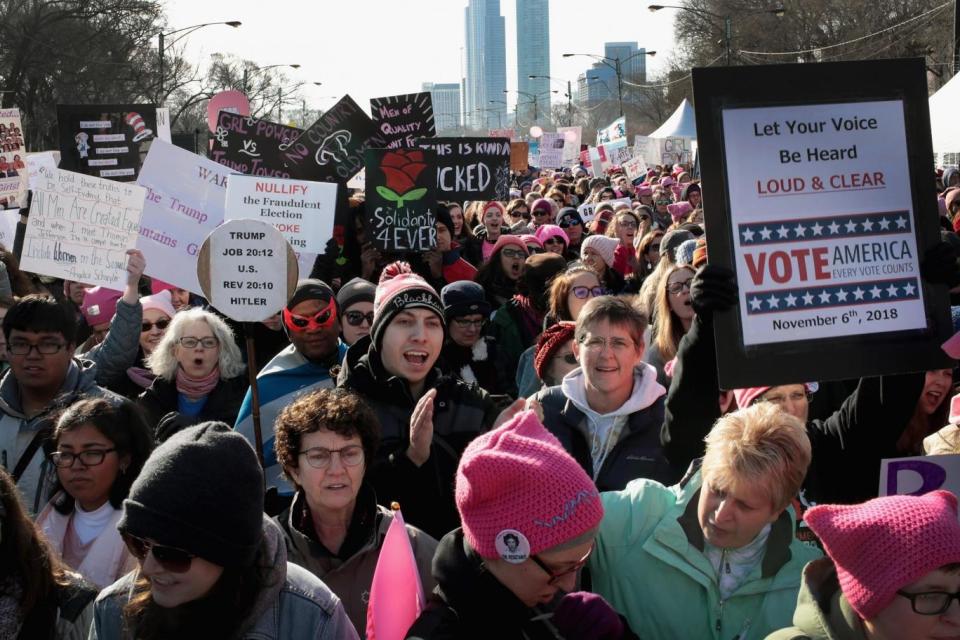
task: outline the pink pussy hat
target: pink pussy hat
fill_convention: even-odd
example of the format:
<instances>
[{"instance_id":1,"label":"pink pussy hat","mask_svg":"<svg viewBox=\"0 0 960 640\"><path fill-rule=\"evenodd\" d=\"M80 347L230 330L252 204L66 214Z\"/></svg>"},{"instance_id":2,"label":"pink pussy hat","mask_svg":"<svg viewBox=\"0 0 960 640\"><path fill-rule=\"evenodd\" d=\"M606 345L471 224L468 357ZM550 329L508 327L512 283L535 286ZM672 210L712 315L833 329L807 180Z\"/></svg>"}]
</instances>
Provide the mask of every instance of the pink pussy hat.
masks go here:
<instances>
[{"instance_id":1,"label":"pink pussy hat","mask_svg":"<svg viewBox=\"0 0 960 640\"><path fill-rule=\"evenodd\" d=\"M116 311L117 303L121 296L121 292L100 286L87 289L80 310L87 323L91 327L111 321Z\"/></svg>"},{"instance_id":2,"label":"pink pussy hat","mask_svg":"<svg viewBox=\"0 0 960 640\"><path fill-rule=\"evenodd\" d=\"M559 441L543 427L533 411L523 411L500 427L478 437L468 445L461 458L455 480L455 498L467 543L484 558L501 558L508 562L517 564L536 554L577 538L598 527L603 515L603 508L597 488L580 466L563 448Z\"/></svg>"}]
</instances>

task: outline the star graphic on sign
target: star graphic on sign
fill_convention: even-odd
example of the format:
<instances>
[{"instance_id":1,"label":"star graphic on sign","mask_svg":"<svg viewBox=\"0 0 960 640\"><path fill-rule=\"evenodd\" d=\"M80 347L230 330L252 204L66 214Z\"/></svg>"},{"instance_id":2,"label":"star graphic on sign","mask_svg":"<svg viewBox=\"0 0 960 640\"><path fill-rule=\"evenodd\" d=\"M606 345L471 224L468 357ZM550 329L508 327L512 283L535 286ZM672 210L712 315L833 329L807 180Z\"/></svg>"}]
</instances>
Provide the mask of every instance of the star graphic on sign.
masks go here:
<instances>
[{"instance_id":1,"label":"star graphic on sign","mask_svg":"<svg viewBox=\"0 0 960 640\"><path fill-rule=\"evenodd\" d=\"M839 225L835 222L837 221L832 221L830 225L828 225L831 234L837 234L839 230Z\"/></svg>"},{"instance_id":2,"label":"star graphic on sign","mask_svg":"<svg viewBox=\"0 0 960 640\"><path fill-rule=\"evenodd\" d=\"M769 240L771 237L771 230L768 230L765 226L764 228L760 230L761 238L763 240Z\"/></svg>"},{"instance_id":3,"label":"star graphic on sign","mask_svg":"<svg viewBox=\"0 0 960 640\"><path fill-rule=\"evenodd\" d=\"M856 223L851 220L845 225L848 233L855 233L856 231Z\"/></svg>"},{"instance_id":4,"label":"star graphic on sign","mask_svg":"<svg viewBox=\"0 0 960 640\"><path fill-rule=\"evenodd\" d=\"M824 227L818 223L816 223L811 227L812 229L814 237L815 236L820 236L822 233Z\"/></svg>"},{"instance_id":5,"label":"star graphic on sign","mask_svg":"<svg viewBox=\"0 0 960 640\"><path fill-rule=\"evenodd\" d=\"M761 309L761 302L760 298L754 298L749 301L751 308L751 309L757 311Z\"/></svg>"},{"instance_id":6,"label":"star graphic on sign","mask_svg":"<svg viewBox=\"0 0 960 640\"><path fill-rule=\"evenodd\" d=\"M913 284L911 283L907 283L904 287L904 291L906 296L912 296L914 295L916 290Z\"/></svg>"},{"instance_id":7,"label":"star graphic on sign","mask_svg":"<svg viewBox=\"0 0 960 640\"><path fill-rule=\"evenodd\" d=\"M785 300L788 307L792 307L796 306L797 297L795 297L792 293L785 297Z\"/></svg>"},{"instance_id":8,"label":"star graphic on sign","mask_svg":"<svg viewBox=\"0 0 960 640\"><path fill-rule=\"evenodd\" d=\"M864 296L866 292L859 287L853 291L854 297L855 295L855 300L863 300Z\"/></svg>"},{"instance_id":9,"label":"star graphic on sign","mask_svg":"<svg viewBox=\"0 0 960 640\"><path fill-rule=\"evenodd\" d=\"M864 231L872 231L873 226L874 222L868 219L865 220L865 221L861 223L863 227Z\"/></svg>"},{"instance_id":10,"label":"star graphic on sign","mask_svg":"<svg viewBox=\"0 0 960 640\"><path fill-rule=\"evenodd\" d=\"M846 302L847 298L849 294L843 289L839 289L835 294L839 302Z\"/></svg>"},{"instance_id":11,"label":"star graphic on sign","mask_svg":"<svg viewBox=\"0 0 960 640\"><path fill-rule=\"evenodd\" d=\"M902 229L906 228L907 221L904 217L900 217L895 220L898 229Z\"/></svg>"},{"instance_id":12,"label":"star graphic on sign","mask_svg":"<svg viewBox=\"0 0 960 640\"><path fill-rule=\"evenodd\" d=\"M747 230L743 232L743 238L744 242L752 242L755 234L753 230L747 228Z\"/></svg>"},{"instance_id":13,"label":"star graphic on sign","mask_svg":"<svg viewBox=\"0 0 960 640\"><path fill-rule=\"evenodd\" d=\"M831 302L831 294L825 290L819 295L820 301L822 304L827 304Z\"/></svg>"},{"instance_id":14,"label":"star graphic on sign","mask_svg":"<svg viewBox=\"0 0 960 640\"><path fill-rule=\"evenodd\" d=\"M881 218L879 222L880 228L883 230L888 230L889 228L890 222L889 220L885 218Z\"/></svg>"},{"instance_id":15,"label":"star graphic on sign","mask_svg":"<svg viewBox=\"0 0 960 640\"><path fill-rule=\"evenodd\" d=\"M806 228L800 224L798 222L798 224L794 229L794 231L796 235L796 237L804 237L806 232Z\"/></svg>"},{"instance_id":16,"label":"star graphic on sign","mask_svg":"<svg viewBox=\"0 0 960 640\"><path fill-rule=\"evenodd\" d=\"M898 296L898 288L893 284L891 284L886 290L890 298L894 298Z\"/></svg>"},{"instance_id":17,"label":"star graphic on sign","mask_svg":"<svg viewBox=\"0 0 960 640\"><path fill-rule=\"evenodd\" d=\"M805 305L809 305L813 304L814 297L810 294L809 290L802 298L804 302Z\"/></svg>"},{"instance_id":18,"label":"star graphic on sign","mask_svg":"<svg viewBox=\"0 0 960 640\"><path fill-rule=\"evenodd\" d=\"M772 294L767 300L768 305L771 309L779 307L780 300Z\"/></svg>"},{"instance_id":19,"label":"star graphic on sign","mask_svg":"<svg viewBox=\"0 0 960 640\"><path fill-rule=\"evenodd\" d=\"M777 231L778 234L781 239L786 238L788 237L789 231L785 226L781 225L781 226Z\"/></svg>"},{"instance_id":20,"label":"star graphic on sign","mask_svg":"<svg viewBox=\"0 0 960 640\"><path fill-rule=\"evenodd\" d=\"M881 296L882 291L878 288L877 289L876 285L870 290L869 291L870 293L873 298L876 299L880 298Z\"/></svg>"}]
</instances>

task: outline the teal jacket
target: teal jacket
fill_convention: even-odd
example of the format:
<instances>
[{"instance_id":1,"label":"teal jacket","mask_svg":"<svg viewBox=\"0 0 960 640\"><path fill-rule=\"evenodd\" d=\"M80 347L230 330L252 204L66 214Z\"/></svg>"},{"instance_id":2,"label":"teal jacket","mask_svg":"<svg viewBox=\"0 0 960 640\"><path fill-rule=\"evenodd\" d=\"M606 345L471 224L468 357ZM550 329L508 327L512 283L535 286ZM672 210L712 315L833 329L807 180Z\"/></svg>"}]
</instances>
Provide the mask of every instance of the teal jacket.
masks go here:
<instances>
[{"instance_id":1,"label":"teal jacket","mask_svg":"<svg viewBox=\"0 0 960 640\"><path fill-rule=\"evenodd\" d=\"M704 542L697 516L701 479L698 471L679 484L667 487L648 479L633 480L623 491L602 493L605 514L589 565L595 591L627 618L630 626L639 637L663 640L740 640L763 639L773 631L790 625L797 599L802 569L806 563L821 556L819 551L795 539L795 517L791 507L772 525L763 559L734 594L725 601L721 601L716 572L703 552Z\"/></svg>"}]
</instances>

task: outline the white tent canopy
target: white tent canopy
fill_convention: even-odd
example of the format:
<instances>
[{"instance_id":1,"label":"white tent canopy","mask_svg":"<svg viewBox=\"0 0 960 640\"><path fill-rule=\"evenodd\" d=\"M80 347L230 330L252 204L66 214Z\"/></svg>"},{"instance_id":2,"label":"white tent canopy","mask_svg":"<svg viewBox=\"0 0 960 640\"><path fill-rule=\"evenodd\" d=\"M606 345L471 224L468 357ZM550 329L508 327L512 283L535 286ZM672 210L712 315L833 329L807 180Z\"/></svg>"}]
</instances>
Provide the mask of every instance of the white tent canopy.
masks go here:
<instances>
[{"instance_id":1,"label":"white tent canopy","mask_svg":"<svg viewBox=\"0 0 960 640\"><path fill-rule=\"evenodd\" d=\"M697 137L694 111L692 106L686 98L682 102L674 112L657 130L649 134L648 137L661 139L678 137L695 139Z\"/></svg>"},{"instance_id":2,"label":"white tent canopy","mask_svg":"<svg viewBox=\"0 0 960 640\"><path fill-rule=\"evenodd\" d=\"M929 99L929 106L933 147L934 152L938 154L949 153L960 153L960 74L957 74Z\"/></svg>"}]
</instances>

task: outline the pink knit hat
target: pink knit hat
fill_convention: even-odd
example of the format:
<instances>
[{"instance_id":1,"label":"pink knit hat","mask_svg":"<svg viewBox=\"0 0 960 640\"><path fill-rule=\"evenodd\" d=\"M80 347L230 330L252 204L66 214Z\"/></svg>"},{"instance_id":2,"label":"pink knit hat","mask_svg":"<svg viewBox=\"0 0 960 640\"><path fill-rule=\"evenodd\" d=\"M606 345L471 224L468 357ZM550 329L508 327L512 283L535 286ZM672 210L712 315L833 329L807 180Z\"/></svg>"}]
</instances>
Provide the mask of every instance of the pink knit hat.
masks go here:
<instances>
[{"instance_id":1,"label":"pink knit hat","mask_svg":"<svg viewBox=\"0 0 960 640\"><path fill-rule=\"evenodd\" d=\"M530 234L524 234L519 236L525 246L529 247L529 245L536 245L539 249L543 250L543 244L536 235Z\"/></svg>"},{"instance_id":2,"label":"pink knit hat","mask_svg":"<svg viewBox=\"0 0 960 640\"><path fill-rule=\"evenodd\" d=\"M152 294L156 294L162 291L176 289L175 285L166 282L152 277L151 280L151 290Z\"/></svg>"},{"instance_id":3,"label":"pink knit hat","mask_svg":"<svg viewBox=\"0 0 960 640\"><path fill-rule=\"evenodd\" d=\"M613 238L601 235L591 235L582 241L581 246L581 258L586 255L585 253L588 248L597 252L601 257L609 268L613 267L615 251L620 242L617 238Z\"/></svg>"},{"instance_id":4,"label":"pink knit hat","mask_svg":"<svg viewBox=\"0 0 960 640\"><path fill-rule=\"evenodd\" d=\"M121 296L121 292L97 286L86 290L80 309L89 327L110 322L116 311L117 303Z\"/></svg>"},{"instance_id":5,"label":"pink knit hat","mask_svg":"<svg viewBox=\"0 0 960 640\"><path fill-rule=\"evenodd\" d=\"M677 202L667 205L667 209L674 221L678 221L684 218L692 212L693 208L691 204L685 200L683 201Z\"/></svg>"},{"instance_id":6,"label":"pink knit hat","mask_svg":"<svg viewBox=\"0 0 960 640\"><path fill-rule=\"evenodd\" d=\"M140 298L141 305L144 312L151 309L158 310L165 314L172 319L176 312L172 303L172 295L170 290L163 290L153 295Z\"/></svg>"},{"instance_id":7,"label":"pink knit hat","mask_svg":"<svg viewBox=\"0 0 960 640\"><path fill-rule=\"evenodd\" d=\"M636 188L636 197L652 197L653 191L652 187L646 185L642 185Z\"/></svg>"},{"instance_id":8,"label":"pink knit hat","mask_svg":"<svg viewBox=\"0 0 960 640\"><path fill-rule=\"evenodd\" d=\"M765 393L773 387L771 386L744 388L734 390L734 395L737 403L737 407L742 409L750 406L757 398ZM803 383L808 393L815 393L820 386L815 382Z\"/></svg>"},{"instance_id":9,"label":"pink knit hat","mask_svg":"<svg viewBox=\"0 0 960 640\"><path fill-rule=\"evenodd\" d=\"M538 212L544 212L551 216L552 220L555 216L556 212L555 208L555 204L553 201L546 198L536 199L530 208L531 216L535 215Z\"/></svg>"},{"instance_id":10,"label":"pink knit hat","mask_svg":"<svg viewBox=\"0 0 960 640\"><path fill-rule=\"evenodd\" d=\"M506 210L504 206L500 201L486 201L483 206L481 211L481 215L491 208L497 208L502 216L506 215Z\"/></svg>"},{"instance_id":11,"label":"pink knit hat","mask_svg":"<svg viewBox=\"0 0 960 640\"><path fill-rule=\"evenodd\" d=\"M520 236L512 235L501 235L495 243L490 255L493 255L503 248L509 245L513 245L522 249L525 253L529 254L527 247L523 240Z\"/></svg>"},{"instance_id":12,"label":"pink knit hat","mask_svg":"<svg viewBox=\"0 0 960 640\"><path fill-rule=\"evenodd\" d=\"M835 565L842 592L853 609L864 619L873 619L892 602L898 590L942 566L960 562L960 526L956 496L945 490L937 490L921 496L898 495L877 498L858 505L822 505L813 507L805 513L804 520L818 537Z\"/></svg>"},{"instance_id":13,"label":"pink knit hat","mask_svg":"<svg viewBox=\"0 0 960 640\"><path fill-rule=\"evenodd\" d=\"M668 187L674 185L676 181L672 177L668 176L662 178L659 183L662 187Z\"/></svg>"},{"instance_id":14,"label":"pink knit hat","mask_svg":"<svg viewBox=\"0 0 960 640\"><path fill-rule=\"evenodd\" d=\"M460 460L455 481L455 498L467 543L484 558L499 558L517 564L534 555L576 538L598 527L603 515L603 509L598 490L590 478L553 435L544 428L533 411L523 411L500 427L478 437L468 445Z\"/></svg>"},{"instance_id":15,"label":"pink knit hat","mask_svg":"<svg viewBox=\"0 0 960 640\"><path fill-rule=\"evenodd\" d=\"M952 396L950 403L950 407L948 420L950 424L960 424L960 394Z\"/></svg>"},{"instance_id":16,"label":"pink knit hat","mask_svg":"<svg viewBox=\"0 0 960 640\"><path fill-rule=\"evenodd\" d=\"M545 245L548 240L555 237L559 237L564 242L564 246L569 246L570 243L569 238L563 229L556 225L550 224L542 225L536 229L535 234L541 243Z\"/></svg>"}]
</instances>

